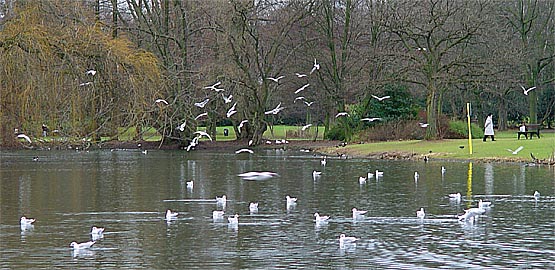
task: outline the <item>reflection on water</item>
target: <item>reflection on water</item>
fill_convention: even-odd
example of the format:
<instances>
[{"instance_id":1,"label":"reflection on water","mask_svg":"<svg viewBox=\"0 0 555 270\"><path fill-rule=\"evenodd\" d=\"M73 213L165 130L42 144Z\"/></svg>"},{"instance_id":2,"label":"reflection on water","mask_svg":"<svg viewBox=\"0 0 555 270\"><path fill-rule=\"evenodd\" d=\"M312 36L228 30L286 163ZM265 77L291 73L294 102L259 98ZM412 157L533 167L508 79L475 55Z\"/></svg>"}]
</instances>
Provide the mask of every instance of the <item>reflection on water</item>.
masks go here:
<instances>
[{"instance_id":1,"label":"reflection on water","mask_svg":"<svg viewBox=\"0 0 555 270\"><path fill-rule=\"evenodd\" d=\"M555 180L553 168L520 166L513 164L475 164L459 162L412 162L327 159L325 168L319 156L291 151L260 151L250 155L216 152L149 151L147 156L136 151L90 152L0 152L0 268L159 269L210 269L311 268L326 269L349 268L457 268L488 269L511 268L550 269L555 267L555 230L553 220L555 209ZM466 207L475 207L479 198L494 205L475 222L458 222L456 218ZM72 251L68 243L89 241L91 226L106 227L105 232L91 249ZM235 175L247 171L275 171L281 176L265 181L244 181ZM339 237L342 233L359 239L353 245L339 246ZM20 228L19 218L24 215L38 220L33 227ZM378 180L370 177L361 185L358 178L376 170L385 172ZM362 218L353 220L351 208L369 211ZM331 216L328 222L315 223L314 212ZM165 215L167 208L180 213L176 219L166 222ZM421 221L414 213L424 207L427 216ZM287 206L286 195L298 198L297 204ZM462 201L448 199L450 193L462 193ZM227 195L226 205L216 204L216 198ZM238 214L238 224L228 224L228 218ZM223 217L213 218L214 210L225 210ZM538 189L542 195L537 203L531 194ZM258 211L250 211L250 202L259 202ZM312 175L314 170L323 172L315 180ZM414 181L414 171L419 173L418 181ZM40 156L38 163L32 160L32 156Z\"/></svg>"}]
</instances>

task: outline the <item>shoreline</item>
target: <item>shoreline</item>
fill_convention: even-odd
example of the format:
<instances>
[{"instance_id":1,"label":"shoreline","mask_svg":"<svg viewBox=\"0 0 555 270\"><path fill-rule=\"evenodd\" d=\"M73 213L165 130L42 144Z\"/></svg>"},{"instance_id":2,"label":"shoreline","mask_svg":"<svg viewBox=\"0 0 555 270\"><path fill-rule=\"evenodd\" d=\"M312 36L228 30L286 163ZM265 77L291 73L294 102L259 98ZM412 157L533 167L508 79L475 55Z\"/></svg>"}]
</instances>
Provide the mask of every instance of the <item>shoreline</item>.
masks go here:
<instances>
[{"instance_id":1,"label":"shoreline","mask_svg":"<svg viewBox=\"0 0 555 270\"><path fill-rule=\"evenodd\" d=\"M271 144L264 144L253 147L248 147L248 141L201 141L195 151L209 150L216 151L235 151L242 148L263 149L279 149L299 151L302 149L306 149L313 153L328 157L382 160L436 161L459 162L498 163L513 163L531 165L555 165L555 160L539 160L533 161L521 158L494 157L482 158L452 158L442 157L441 153L422 154L413 152L401 151L385 151L362 153L357 152L345 147L341 141L309 140L292 140L285 143L277 143L273 140ZM127 142L113 141L103 142L104 143L83 145L56 144L43 143L29 147L22 144L14 147L0 147L0 151L25 150L61 151L66 150L90 150L113 149L131 149L154 150L184 150L184 148L178 144L162 144L158 141L133 141Z\"/></svg>"}]
</instances>

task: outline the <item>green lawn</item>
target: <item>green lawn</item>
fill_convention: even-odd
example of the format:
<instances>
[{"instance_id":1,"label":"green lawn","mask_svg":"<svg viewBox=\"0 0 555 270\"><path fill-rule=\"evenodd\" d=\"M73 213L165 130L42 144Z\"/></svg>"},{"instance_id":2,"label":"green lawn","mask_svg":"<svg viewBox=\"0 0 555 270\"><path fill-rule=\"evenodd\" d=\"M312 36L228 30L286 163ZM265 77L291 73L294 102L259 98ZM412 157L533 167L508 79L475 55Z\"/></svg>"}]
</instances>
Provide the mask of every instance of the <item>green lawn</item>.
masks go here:
<instances>
[{"instance_id":1,"label":"green lawn","mask_svg":"<svg viewBox=\"0 0 555 270\"><path fill-rule=\"evenodd\" d=\"M523 138L517 141L517 136L515 131L506 131L502 132L496 132L496 141L492 142L488 137L487 143L479 139L472 139L473 151L472 155L469 152L468 139L455 139L432 141L417 140L382 142L349 145L344 149L353 155L364 156L372 153L401 151L402 152L410 152L420 154L430 154L435 157L461 159L515 159L530 160L530 153L533 153L536 158L541 159L553 158L555 150L555 133L542 133L542 138L527 140ZM523 150L514 155L506 149L514 150L523 145Z\"/></svg>"},{"instance_id":2,"label":"green lawn","mask_svg":"<svg viewBox=\"0 0 555 270\"><path fill-rule=\"evenodd\" d=\"M311 127L302 133L301 126L278 125L273 127L273 136L269 128L264 134L264 137L270 139L290 139L308 140L313 138L316 131L316 127ZM216 141L228 141L236 139L236 135L234 130L232 126L222 126L216 128ZM318 139L322 140L323 136L324 127L320 126L318 129ZM229 129L229 136L224 136L224 129ZM206 130L206 127L199 127L198 130ZM289 134L285 133L289 132Z\"/></svg>"}]
</instances>

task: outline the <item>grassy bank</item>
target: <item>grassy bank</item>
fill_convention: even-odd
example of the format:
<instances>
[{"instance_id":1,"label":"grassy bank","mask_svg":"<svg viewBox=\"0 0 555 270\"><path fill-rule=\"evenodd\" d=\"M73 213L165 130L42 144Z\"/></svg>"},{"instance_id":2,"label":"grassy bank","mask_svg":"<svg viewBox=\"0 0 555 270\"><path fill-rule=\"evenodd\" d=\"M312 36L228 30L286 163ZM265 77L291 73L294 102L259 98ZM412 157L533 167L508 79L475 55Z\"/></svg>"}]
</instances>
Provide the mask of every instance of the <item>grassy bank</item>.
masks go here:
<instances>
[{"instance_id":1,"label":"grassy bank","mask_svg":"<svg viewBox=\"0 0 555 270\"><path fill-rule=\"evenodd\" d=\"M531 161L530 152L538 159L552 159L555 151L555 133L542 132L542 138L539 139L535 138L530 140L522 139L517 141L517 136L515 131L507 131L503 132L496 132L494 143L488 139L486 143L479 139L472 140L473 150L472 154L469 153L468 139L453 139L433 141L414 140L406 141L377 142L375 143L352 144L342 148L333 148L321 149L322 151L330 154L341 153L353 156L363 157L375 155L377 153L409 153L447 159L467 159ZM507 149L514 150L523 145L523 149L516 154L511 153Z\"/></svg>"}]
</instances>

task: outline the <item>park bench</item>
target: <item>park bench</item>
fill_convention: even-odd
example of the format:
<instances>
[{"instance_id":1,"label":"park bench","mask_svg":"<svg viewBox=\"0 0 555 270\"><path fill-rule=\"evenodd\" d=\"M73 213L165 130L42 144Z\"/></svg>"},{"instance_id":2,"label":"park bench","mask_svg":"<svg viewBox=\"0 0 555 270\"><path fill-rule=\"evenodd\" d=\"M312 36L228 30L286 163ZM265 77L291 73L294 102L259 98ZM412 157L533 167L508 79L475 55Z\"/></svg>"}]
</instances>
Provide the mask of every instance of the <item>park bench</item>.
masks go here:
<instances>
[{"instance_id":1,"label":"park bench","mask_svg":"<svg viewBox=\"0 0 555 270\"><path fill-rule=\"evenodd\" d=\"M537 138L540 138L540 134L541 126L540 124L526 124L525 127L526 127L526 131L517 131L518 135L518 139L520 139L520 135L524 135L527 140L529 134L531 140L532 138L535 134Z\"/></svg>"}]
</instances>

